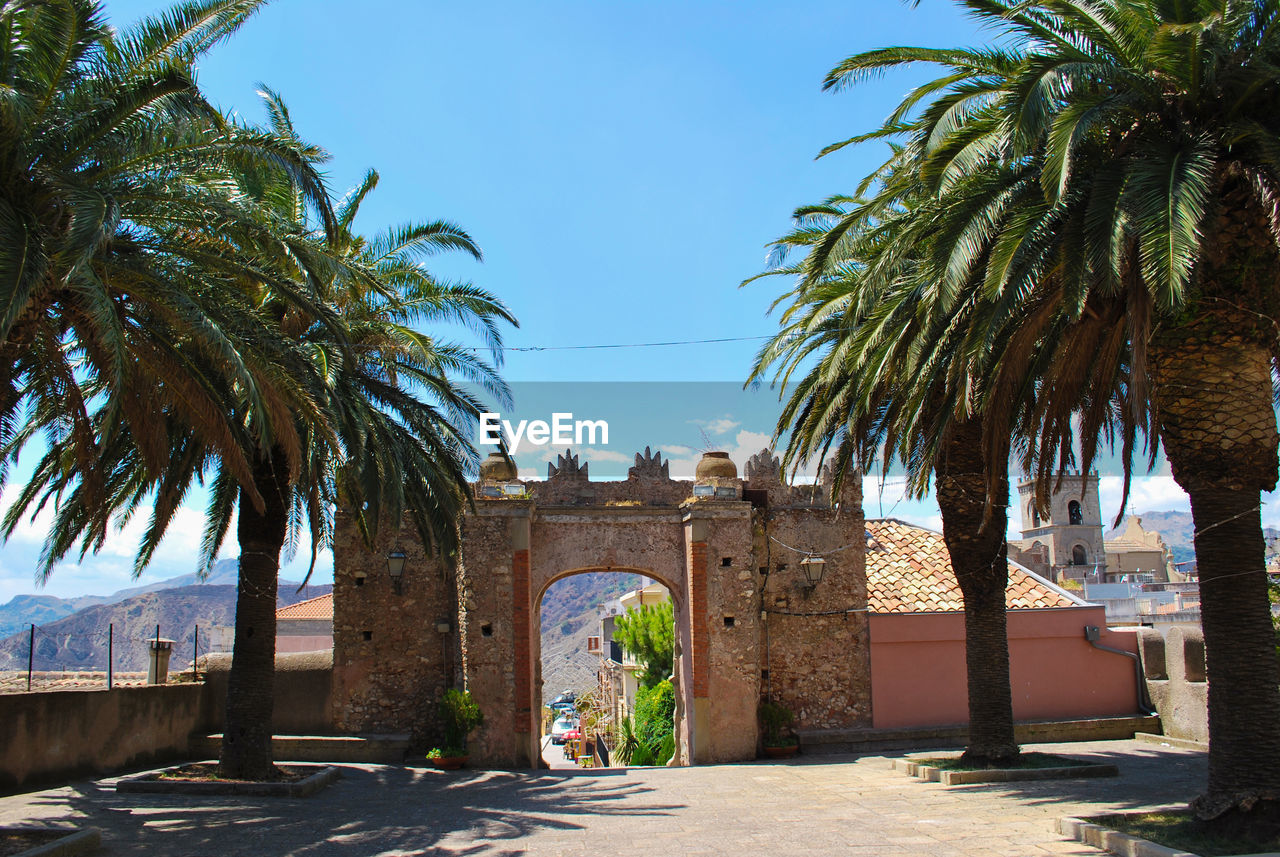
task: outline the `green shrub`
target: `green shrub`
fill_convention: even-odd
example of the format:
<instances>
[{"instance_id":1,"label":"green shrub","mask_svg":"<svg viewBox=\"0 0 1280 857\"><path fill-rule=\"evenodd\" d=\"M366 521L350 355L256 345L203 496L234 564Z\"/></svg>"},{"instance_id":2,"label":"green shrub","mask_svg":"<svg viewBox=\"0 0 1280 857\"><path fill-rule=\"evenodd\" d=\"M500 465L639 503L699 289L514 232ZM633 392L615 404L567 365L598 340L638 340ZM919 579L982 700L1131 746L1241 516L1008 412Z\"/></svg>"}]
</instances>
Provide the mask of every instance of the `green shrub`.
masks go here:
<instances>
[{"instance_id":1,"label":"green shrub","mask_svg":"<svg viewBox=\"0 0 1280 857\"><path fill-rule=\"evenodd\" d=\"M675 707L674 688L670 681L664 680L649 688L642 688L637 692L635 713L633 717L623 723L623 745L626 746L624 764L639 766L646 765L664 765L674 756L674 715Z\"/></svg>"},{"instance_id":2,"label":"green shrub","mask_svg":"<svg viewBox=\"0 0 1280 857\"><path fill-rule=\"evenodd\" d=\"M766 700L759 705L759 719L762 729L764 746L769 747L791 746L794 742L790 728L794 716L791 710L782 704Z\"/></svg>"},{"instance_id":3,"label":"green shrub","mask_svg":"<svg viewBox=\"0 0 1280 857\"><path fill-rule=\"evenodd\" d=\"M439 710L444 730L444 739L443 756L466 756L467 738L471 731L483 724L483 714L469 692L450 688L445 693L441 701Z\"/></svg>"}]
</instances>

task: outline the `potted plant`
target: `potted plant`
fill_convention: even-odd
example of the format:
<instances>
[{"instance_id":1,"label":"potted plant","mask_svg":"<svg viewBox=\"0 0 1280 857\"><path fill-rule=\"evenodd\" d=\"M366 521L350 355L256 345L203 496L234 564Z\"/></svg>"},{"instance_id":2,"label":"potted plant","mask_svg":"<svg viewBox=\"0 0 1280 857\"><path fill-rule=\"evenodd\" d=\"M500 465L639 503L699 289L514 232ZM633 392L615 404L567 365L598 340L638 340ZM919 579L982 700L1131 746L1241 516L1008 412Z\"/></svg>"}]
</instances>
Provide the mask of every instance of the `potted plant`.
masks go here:
<instances>
[{"instance_id":1,"label":"potted plant","mask_svg":"<svg viewBox=\"0 0 1280 857\"><path fill-rule=\"evenodd\" d=\"M446 770L454 770L462 767L468 759L467 740L469 733L483 723L483 714L469 692L450 688L445 693L440 704L440 714L444 732L444 746L431 749L425 756L435 767Z\"/></svg>"},{"instance_id":2,"label":"potted plant","mask_svg":"<svg viewBox=\"0 0 1280 857\"><path fill-rule=\"evenodd\" d=\"M799 744L797 736L789 727L795 717L791 710L782 704L767 699L759 705L759 719L762 731L762 741L765 755L771 758L788 758L797 752Z\"/></svg>"}]
</instances>

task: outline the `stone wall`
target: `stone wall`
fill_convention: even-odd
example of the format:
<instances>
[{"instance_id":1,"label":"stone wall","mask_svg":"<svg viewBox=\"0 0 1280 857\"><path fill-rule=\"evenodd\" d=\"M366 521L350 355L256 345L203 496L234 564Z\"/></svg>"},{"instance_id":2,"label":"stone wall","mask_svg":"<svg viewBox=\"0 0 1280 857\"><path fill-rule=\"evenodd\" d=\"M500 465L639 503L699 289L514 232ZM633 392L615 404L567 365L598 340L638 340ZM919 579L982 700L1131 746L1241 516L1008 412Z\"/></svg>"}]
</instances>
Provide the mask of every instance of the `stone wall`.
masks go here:
<instances>
[{"instance_id":1,"label":"stone wall","mask_svg":"<svg viewBox=\"0 0 1280 857\"><path fill-rule=\"evenodd\" d=\"M870 658L865 560L865 523L862 510L861 481L856 473L845 480L836 508L827 505L825 493L818 494L823 505L815 508L802 493L781 494L776 506L778 471L754 459L753 484L769 483L771 503L765 513L757 515L756 564L762 572L762 607L766 622L763 644L768 694L794 711L797 730L844 729L870 726L872 717ZM800 562L808 551L825 559L822 581L810 588Z\"/></svg>"},{"instance_id":2,"label":"stone wall","mask_svg":"<svg viewBox=\"0 0 1280 857\"><path fill-rule=\"evenodd\" d=\"M685 515L691 596L693 692L692 757L695 762L719 762L755 758L757 742L756 711L760 696L760 615L752 539L752 509L746 502L705 501L686 504Z\"/></svg>"},{"instance_id":3,"label":"stone wall","mask_svg":"<svg viewBox=\"0 0 1280 857\"><path fill-rule=\"evenodd\" d=\"M333 659L331 650L296 653L276 653L274 682L273 735L319 735L334 734L332 695ZM232 655L225 653L202 657L200 667L204 690L201 696L201 709L197 731L205 733L221 733L225 719L226 691Z\"/></svg>"},{"instance_id":4,"label":"stone wall","mask_svg":"<svg viewBox=\"0 0 1280 857\"><path fill-rule=\"evenodd\" d=\"M200 658L202 681L106 690L68 690L0 695L0 791L10 791L66 781L77 776L96 776L190 758L192 736L221 732L224 721L230 654L215 654ZM276 655L273 732L278 735L332 734L330 689L333 663L329 652Z\"/></svg>"},{"instance_id":5,"label":"stone wall","mask_svg":"<svg viewBox=\"0 0 1280 857\"><path fill-rule=\"evenodd\" d=\"M339 511L335 523L332 724L341 733L411 733L415 749L422 749L439 738L436 708L445 688L454 684L458 660L455 634L456 610L452 576L439 558L423 548L407 519L399 532L384 532L370 550L347 515ZM407 555L398 591L388 572L387 556L394 550Z\"/></svg>"},{"instance_id":6,"label":"stone wall","mask_svg":"<svg viewBox=\"0 0 1280 857\"><path fill-rule=\"evenodd\" d=\"M471 753L486 764L532 768L538 761L531 744L536 737L530 695L534 666L529 660L529 639L532 604L528 592L529 504L506 502L490 504L477 503L477 513L463 519L463 549L459 569L459 619L466 684L484 713L485 723L472 739Z\"/></svg>"},{"instance_id":7,"label":"stone wall","mask_svg":"<svg viewBox=\"0 0 1280 857\"><path fill-rule=\"evenodd\" d=\"M1164 734L1172 737L1202 742L1208 742L1207 682L1203 631L1198 628L1172 627L1165 638L1157 629L1143 628L1138 631L1138 644L1148 695L1160 716Z\"/></svg>"},{"instance_id":8,"label":"stone wall","mask_svg":"<svg viewBox=\"0 0 1280 857\"><path fill-rule=\"evenodd\" d=\"M0 695L0 791L10 792L69 780L77 776L100 775L184 757L201 715L202 684L193 683L104 690L9 694Z\"/></svg>"},{"instance_id":9,"label":"stone wall","mask_svg":"<svg viewBox=\"0 0 1280 857\"><path fill-rule=\"evenodd\" d=\"M625 481L590 482L585 465L569 452L558 457L544 482L478 484L476 506L460 521L461 549L451 569L426 555L407 527L368 550L345 515L339 515L335 531L335 583L333 723L343 732L404 732L408 723L419 741L430 743L438 695L453 681L467 686L485 714L485 724L471 739L470 751L477 765L531 767L539 764L540 601L547 587L562 576L589 571L628 571L656 579L671 590L677 623L676 714L677 763L729 761L754 758L758 742L757 709L766 673L774 696L797 712L799 728L847 729L870 724L869 647L860 482L855 476L833 508L829 478L809 487L784 484L775 457L763 452L748 463L746 480L724 475L704 479L716 496L694 496L694 483L670 479L661 457L645 450ZM783 557L775 541L827 555L826 579L814 589L802 585L801 555ZM402 592L396 593L386 572L386 555L395 548L407 554ZM448 634L434 630L444 615L452 621Z\"/></svg>"}]
</instances>

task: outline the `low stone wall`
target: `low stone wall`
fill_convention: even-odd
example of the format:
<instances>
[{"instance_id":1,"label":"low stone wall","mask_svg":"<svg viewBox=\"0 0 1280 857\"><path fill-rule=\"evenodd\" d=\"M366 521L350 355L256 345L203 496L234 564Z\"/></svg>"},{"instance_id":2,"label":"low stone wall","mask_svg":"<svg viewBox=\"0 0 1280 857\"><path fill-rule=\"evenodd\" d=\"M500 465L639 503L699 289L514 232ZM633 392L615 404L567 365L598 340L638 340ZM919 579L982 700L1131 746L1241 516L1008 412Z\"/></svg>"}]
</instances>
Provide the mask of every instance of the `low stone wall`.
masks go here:
<instances>
[{"instance_id":1,"label":"low stone wall","mask_svg":"<svg viewBox=\"0 0 1280 857\"><path fill-rule=\"evenodd\" d=\"M230 655L214 655L202 660L202 682L106 689L0 694L0 792L14 792L67 781L79 776L98 776L190 757L192 737L222 731ZM333 734L331 717L332 655L328 652L277 655L275 685L276 697L273 729L276 734L299 735Z\"/></svg>"},{"instance_id":2,"label":"low stone wall","mask_svg":"<svg viewBox=\"0 0 1280 857\"><path fill-rule=\"evenodd\" d=\"M171 685L84 691L60 691L0 695L0 791L12 792L86 775L97 775L183 757L200 716L202 684L175 684Z\"/></svg>"},{"instance_id":3,"label":"low stone wall","mask_svg":"<svg viewBox=\"0 0 1280 857\"><path fill-rule=\"evenodd\" d=\"M333 667L332 650L313 652L277 654L276 659L273 733L279 735L327 735L336 734L333 724L331 706ZM231 654L218 654L202 658L201 667L205 690L201 698L200 717L196 729L204 733L221 732L225 721L226 690L231 661Z\"/></svg>"},{"instance_id":4,"label":"low stone wall","mask_svg":"<svg viewBox=\"0 0 1280 857\"><path fill-rule=\"evenodd\" d=\"M1201 742L1208 742L1207 685L1203 632L1200 628L1172 627L1166 637L1153 628L1143 628L1138 631L1139 650L1149 697L1160 715L1164 735Z\"/></svg>"}]
</instances>

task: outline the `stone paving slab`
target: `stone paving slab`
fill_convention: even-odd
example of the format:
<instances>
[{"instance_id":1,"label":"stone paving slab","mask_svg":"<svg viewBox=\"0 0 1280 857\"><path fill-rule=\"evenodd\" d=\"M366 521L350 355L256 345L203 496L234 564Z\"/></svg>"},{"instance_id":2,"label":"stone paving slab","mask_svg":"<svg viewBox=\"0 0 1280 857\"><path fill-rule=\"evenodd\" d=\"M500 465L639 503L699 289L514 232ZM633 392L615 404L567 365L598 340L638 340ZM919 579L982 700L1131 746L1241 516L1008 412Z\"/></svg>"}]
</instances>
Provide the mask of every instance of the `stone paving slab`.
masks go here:
<instances>
[{"instance_id":1,"label":"stone paving slab","mask_svg":"<svg viewBox=\"0 0 1280 857\"><path fill-rule=\"evenodd\" d=\"M853 855L953 857L1101 854L1097 849L1067 839L1056 831L1059 817L1146 809L1191 800L1202 786L1206 772L1203 752L1119 741L1026 747L1046 752L1062 752L1120 766L1115 779L1017 782L950 787L914 781L890 769L884 756L798 757L788 761L672 769L634 769L617 776L575 776L567 772L445 772L405 766L342 765L343 780L309 799L116 794L114 778L0 799L0 824L62 820L103 830L103 855L144 853L158 857L301 855L308 857L398 857L402 855L555 855L593 857L608 853L635 855Z\"/></svg>"}]
</instances>

